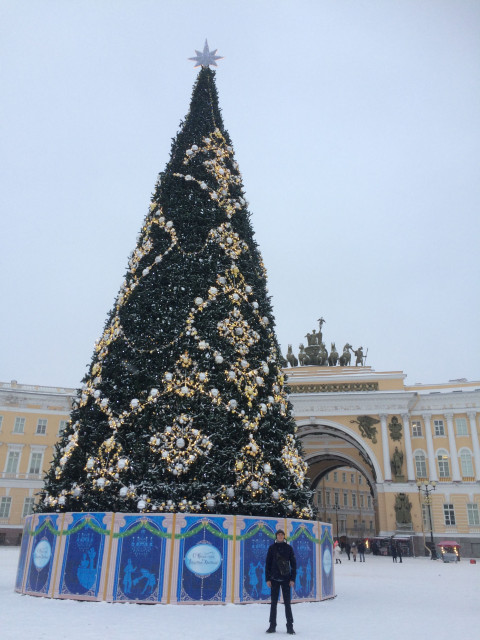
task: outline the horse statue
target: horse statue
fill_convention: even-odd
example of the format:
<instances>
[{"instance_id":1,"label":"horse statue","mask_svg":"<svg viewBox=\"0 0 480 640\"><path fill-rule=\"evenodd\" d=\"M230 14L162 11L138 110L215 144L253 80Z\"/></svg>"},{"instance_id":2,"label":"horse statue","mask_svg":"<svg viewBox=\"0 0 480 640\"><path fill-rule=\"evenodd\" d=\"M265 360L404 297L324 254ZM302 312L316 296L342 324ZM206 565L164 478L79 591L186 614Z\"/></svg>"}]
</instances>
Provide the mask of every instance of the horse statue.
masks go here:
<instances>
[{"instance_id":1,"label":"horse statue","mask_svg":"<svg viewBox=\"0 0 480 640\"><path fill-rule=\"evenodd\" d=\"M350 349L352 349L352 346L348 343L347 342L344 346L342 356L340 356L339 361L339 365L342 366L349 366L351 361L351 356Z\"/></svg>"},{"instance_id":2,"label":"horse statue","mask_svg":"<svg viewBox=\"0 0 480 640\"><path fill-rule=\"evenodd\" d=\"M328 362L329 366L334 366L337 364L338 358L339 355L337 350L336 349L335 343L331 343L331 350L330 354L328 358Z\"/></svg>"},{"instance_id":3,"label":"horse statue","mask_svg":"<svg viewBox=\"0 0 480 640\"><path fill-rule=\"evenodd\" d=\"M288 348L286 358L291 367L297 367L298 365L298 361L297 357L293 354L292 347L292 345L288 345Z\"/></svg>"},{"instance_id":4,"label":"horse statue","mask_svg":"<svg viewBox=\"0 0 480 640\"><path fill-rule=\"evenodd\" d=\"M300 344L299 347L300 352L299 350L298 358L300 366L304 366L309 364L310 359L306 352L303 344Z\"/></svg>"},{"instance_id":5,"label":"horse statue","mask_svg":"<svg viewBox=\"0 0 480 640\"><path fill-rule=\"evenodd\" d=\"M322 342L320 346L320 348L318 356L318 364L321 366L325 366L327 365L328 357L328 353L325 346L323 342Z\"/></svg>"}]
</instances>

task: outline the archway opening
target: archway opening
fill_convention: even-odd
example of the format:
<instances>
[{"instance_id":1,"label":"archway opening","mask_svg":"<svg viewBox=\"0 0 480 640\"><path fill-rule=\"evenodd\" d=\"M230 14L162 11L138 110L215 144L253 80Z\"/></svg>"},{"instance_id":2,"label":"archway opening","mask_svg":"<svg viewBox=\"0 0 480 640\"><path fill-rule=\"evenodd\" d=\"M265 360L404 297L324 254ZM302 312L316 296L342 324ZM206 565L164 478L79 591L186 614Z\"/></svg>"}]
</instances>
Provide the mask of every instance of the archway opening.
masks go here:
<instances>
[{"instance_id":1,"label":"archway opening","mask_svg":"<svg viewBox=\"0 0 480 640\"><path fill-rule=\"evenodd\" d=\"M355 540L365 542L368 548L380 529L379 522L377 492L377 482L382 482L378 463L374 458L366 445L355 434L341 426L310 421L299 425L299 434L304 450L305 459L308 464L308 474L314 494L314 503L320 520L332 523L334 537L344 543Z\"/></svg>"}]
</instances>

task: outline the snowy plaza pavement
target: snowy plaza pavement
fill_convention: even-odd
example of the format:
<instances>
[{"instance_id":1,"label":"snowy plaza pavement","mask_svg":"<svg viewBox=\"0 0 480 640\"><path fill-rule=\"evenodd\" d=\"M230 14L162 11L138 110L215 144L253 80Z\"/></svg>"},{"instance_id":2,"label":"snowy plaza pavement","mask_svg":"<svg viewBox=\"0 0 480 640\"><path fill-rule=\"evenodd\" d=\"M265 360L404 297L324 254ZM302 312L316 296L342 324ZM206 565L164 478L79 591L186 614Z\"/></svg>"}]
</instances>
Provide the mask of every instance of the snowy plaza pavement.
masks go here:
<instances>
[{"instance_id":1,"label":"snowy plaza pavement","mask_svg":"<svg viewBox=\"0 0 480 640\"><path fill-rule=\"evenodd\" d=\"M424 558L404 559L402 564L394 564L390 558L368 556L364 564L343 559L342 565L335 566L337 598L319 603L306 603L293 605L296 635L306 640L331 637L337 640L420 640L456 638L475 640L479 637L480 615L479 598L480 564L471 565L465 558L458 564L446 564ZM185 606L96 603L49 599L20 595L13 591L19 548L0 547L0 636L2 640L47 639L81 640L147 638L151 640L172 640L194 638L201 640L241 640L264 637L268 622L268 605ZM277 635L286 635L283 606L279 608Z\"/></svg>"}]
</instances>

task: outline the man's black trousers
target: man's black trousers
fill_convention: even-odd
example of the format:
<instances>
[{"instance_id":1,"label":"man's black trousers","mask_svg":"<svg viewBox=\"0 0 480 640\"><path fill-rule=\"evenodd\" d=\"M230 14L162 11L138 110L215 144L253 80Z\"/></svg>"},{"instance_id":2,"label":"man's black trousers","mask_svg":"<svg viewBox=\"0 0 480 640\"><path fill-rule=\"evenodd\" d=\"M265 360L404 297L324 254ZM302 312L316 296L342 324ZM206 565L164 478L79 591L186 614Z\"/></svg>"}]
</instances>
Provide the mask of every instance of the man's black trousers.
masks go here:
<instances>
[{"instance_id":1,"label":"man's black trousers","mask_svg":"<svg viewBox=\"0 0 480 640\"><path fill-rule=\"evenodd\" d=\"M276 625L277 611L277 606L280 588L282 589L282 592L285 609L286 620L287 624L293 624L293 619L291 607L291 591L288 580L280 582L272 579L271 584L271 600L270 617L269 621L271 625Z\"/></svg>"}]
</instances>

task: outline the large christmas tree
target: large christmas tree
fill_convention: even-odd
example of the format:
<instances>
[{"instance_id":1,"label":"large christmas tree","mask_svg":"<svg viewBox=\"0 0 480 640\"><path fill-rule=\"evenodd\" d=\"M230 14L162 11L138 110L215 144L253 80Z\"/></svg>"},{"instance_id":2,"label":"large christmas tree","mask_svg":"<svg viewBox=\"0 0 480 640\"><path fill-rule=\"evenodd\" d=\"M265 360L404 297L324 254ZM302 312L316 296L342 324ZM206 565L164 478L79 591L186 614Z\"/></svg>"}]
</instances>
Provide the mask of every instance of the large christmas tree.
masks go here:
<instances>
[{"instance_id":1,"label":"large christmas tree","mask_svg":"<svg viewBox=\"0 0 480 640\"><path fill-rule=\"evenodd\" d=\"M311 494L306 485L306 470L286 395L271 305L267 292L265 267L255 242L241 178L231 141L221 119L211 54L200 70L193 92L189 113L172 145L170 161L159 179L123 284L95 349L89 370L49 469L38 510L43 511L204 512L311 518Z\"/></svg>"}]
</instances>

